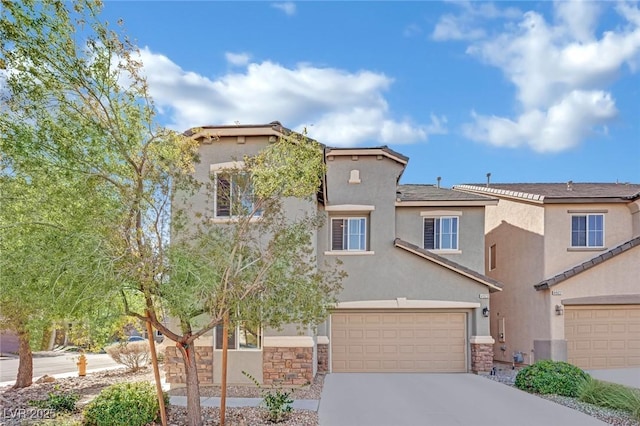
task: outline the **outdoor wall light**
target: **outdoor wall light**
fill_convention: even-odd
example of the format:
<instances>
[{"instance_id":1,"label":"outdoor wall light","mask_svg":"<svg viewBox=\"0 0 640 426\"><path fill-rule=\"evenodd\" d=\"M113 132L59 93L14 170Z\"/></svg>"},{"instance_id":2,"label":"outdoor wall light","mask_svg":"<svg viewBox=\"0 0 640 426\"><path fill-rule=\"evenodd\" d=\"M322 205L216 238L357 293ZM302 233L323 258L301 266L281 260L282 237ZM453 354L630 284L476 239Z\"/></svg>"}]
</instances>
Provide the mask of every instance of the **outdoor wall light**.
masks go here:
<instances>
[{"instance_id":1,"label":"outdoor wall light","mask_svg":"<svg viewBox=\"0 0 640 426\"><path fill-rule=\"evenodd\" d=\"M482 311L482 315L485 317L489 317L489 313L490 311L488 307L484 307Z\"/></svg>"},{"instance_id":2,"label":"outdoor wall light","mask_svg":"<svg viewBox=\"0 0 640 426\"><path fill-rule=\"evenodd\" d=\"M555 308L556 315L563 315L564 311L564 309L562 305L556 305Z\"/></svg>"}]
</instances>

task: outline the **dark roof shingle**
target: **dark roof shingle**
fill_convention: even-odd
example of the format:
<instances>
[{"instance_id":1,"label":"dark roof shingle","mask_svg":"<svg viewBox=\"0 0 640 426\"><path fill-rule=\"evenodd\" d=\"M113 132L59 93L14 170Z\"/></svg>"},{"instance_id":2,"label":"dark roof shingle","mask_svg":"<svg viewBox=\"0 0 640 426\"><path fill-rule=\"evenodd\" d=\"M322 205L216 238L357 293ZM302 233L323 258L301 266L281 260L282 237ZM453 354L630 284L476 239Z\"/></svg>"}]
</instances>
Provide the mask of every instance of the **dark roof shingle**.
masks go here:
<instances>
[{"instance_id":1,"label":"dark roof shingle","mask_svg":"<svg viewBox=\"0 0 640 426\"><path fill-rule=\"evenodd\" d=\"M397 186L397 198L401 201L463 201L488 200L491 198L486 196L448 189L443 188L439 188L433 185L421 184L405 184Z\"/></svg>"}]
</instances>

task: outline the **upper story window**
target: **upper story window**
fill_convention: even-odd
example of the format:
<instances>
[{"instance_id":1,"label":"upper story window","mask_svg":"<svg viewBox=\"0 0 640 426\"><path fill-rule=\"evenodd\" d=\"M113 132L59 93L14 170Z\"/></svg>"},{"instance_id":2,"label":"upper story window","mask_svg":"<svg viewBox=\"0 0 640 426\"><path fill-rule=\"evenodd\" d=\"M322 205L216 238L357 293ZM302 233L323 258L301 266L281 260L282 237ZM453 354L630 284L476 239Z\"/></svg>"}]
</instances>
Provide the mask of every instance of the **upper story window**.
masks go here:
<instances>
[{"instance_id":1,"label":"upper story window","mask_svg":"<svg viewBox=\"0 0 640 426\"><path fill-rule=\"evenodd\" d=\"M217 171L214 173L215 185L215 203L214 210L216 218L232 218L253 213L253 216L261 216L262 212L256 208L254 194L250 176L248 173L240 171Z\"/></svg>"},{"instance_id":2,"label":"upper story window","mask_svg":"<svg viewBox=\"0 0 640 426\"><path fill-rule=\"evenodd\" d=\"M331 249L334 251L338 250L343 251L367 251L367 221L366 217L347 217L345 218L331 218Z\"/></svg>"},{"instance_id":3,"label":"upper story window","mask_svg":"<svg viewBox=\"0 0 640 426\"><path fill-rule=\"evenodd\" d=\"M458 250L458 217L444 217L428 218L424 218L424 227L423 231L424 241L424 248L432 250Z\"/></svg>"},{"instance_id":4,"label":"upper story window","mask_svg":"<svg viewBox=\"0 0 640 426\"><path fill-rule=\"evenodd\" d=\"M580 214L580 215L571 215L571 247L604 247L604 214Z\"/></svg>"}]
</instances>

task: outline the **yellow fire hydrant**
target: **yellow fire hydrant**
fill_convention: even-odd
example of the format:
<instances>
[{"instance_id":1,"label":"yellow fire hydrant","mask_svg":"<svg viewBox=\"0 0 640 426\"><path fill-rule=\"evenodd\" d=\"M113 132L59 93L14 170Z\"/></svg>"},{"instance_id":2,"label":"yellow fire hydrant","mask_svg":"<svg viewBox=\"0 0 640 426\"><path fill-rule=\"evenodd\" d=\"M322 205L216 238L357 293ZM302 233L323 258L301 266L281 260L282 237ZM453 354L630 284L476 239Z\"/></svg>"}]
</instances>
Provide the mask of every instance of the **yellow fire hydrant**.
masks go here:
<instances>
[{"instance_id":1,"label":"yellow fire hydrant","mask_svg":"<svg viewBox=\"0 0 640 426\"><path fill-rule=\"evenodd\" d=\"M80 377L86 376L86 369L87 363L86 356L82 353L79 357L77 364L78 368L78 373Z\"/></svg>"}]
</instances>

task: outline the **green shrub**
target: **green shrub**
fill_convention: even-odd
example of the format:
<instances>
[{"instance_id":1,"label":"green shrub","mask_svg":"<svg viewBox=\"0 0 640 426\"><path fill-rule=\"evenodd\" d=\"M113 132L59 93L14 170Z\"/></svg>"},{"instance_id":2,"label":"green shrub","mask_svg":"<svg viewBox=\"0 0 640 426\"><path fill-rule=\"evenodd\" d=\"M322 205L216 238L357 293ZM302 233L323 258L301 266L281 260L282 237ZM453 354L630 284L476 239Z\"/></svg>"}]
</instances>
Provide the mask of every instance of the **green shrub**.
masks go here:
<instances>
[{"instance_id":1,"label":"green shrub","mask_svg":"<svg viewBox=\"0 0 640 426\"><path fill-rule=\"evenodd\" d=\"M515 382L515 386L520 389L533 393L546 394L554 394L572 397L576 397L578 393L578 388L581 383L591 377L586 373L577 367L565 362L546 360L542 360L524 368L518 372Z\"/></svg>"},{"instance_id":2,"label":"green shrub","mask_svg":"<svg viewBox=\"0 0 640 426\"><path fill-rule=\"evenodd\" d=\"M292 410L292 405L293 401L291 398L292 390L286 391L279 388L268 389L264 389L254 377L245 371L241 372L253 382L261 391L263 399L262 403L266 407L268 414L268 419L270 422L277 423L284 421Z\"/></svg>"},{"instance_id":3,"label":"green shrub","mask_svg":"<svg viewBox=\"0 0 640 426\"><path fill-rule=\"evenodd\" d=\"M631 388L618 384L611 383L593 379L590 378L581 383L578 390L578 398L582 401L603 407L621 410L628 412L636 420L640 421L640 390Z\"/></svg>"},{"instance_id":4,"label":"green shrub","mask_svg":"<svg viewBox=\"0 0 640 426\"><path fill-rule=\"evenodd\" d=\"M113 385L101 391L95 399L87 405L84 411L84 424L90 426L141 426L159 419L159 406L155 387L149 382L135 382L133 383L121 383ZM168 397L165 393L165 403L168 404Z\"/></svg>"},{"instance_id":5,"label":"green shrub","mask_svg":"<svg viewBox=\"0 0 640 426\"><path fill-rule=\"evenodd\" d=\"M71 393L66 393L62 392L58 393L50 392L46 400L33 400L28 403L31 405L43 409L50 409L59 412L71 412L75 411L77 402L80 398L79 394Z\"/></svg>"}]
</instances>

